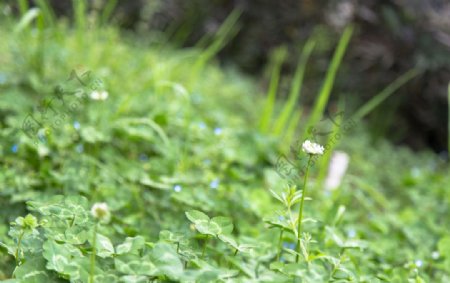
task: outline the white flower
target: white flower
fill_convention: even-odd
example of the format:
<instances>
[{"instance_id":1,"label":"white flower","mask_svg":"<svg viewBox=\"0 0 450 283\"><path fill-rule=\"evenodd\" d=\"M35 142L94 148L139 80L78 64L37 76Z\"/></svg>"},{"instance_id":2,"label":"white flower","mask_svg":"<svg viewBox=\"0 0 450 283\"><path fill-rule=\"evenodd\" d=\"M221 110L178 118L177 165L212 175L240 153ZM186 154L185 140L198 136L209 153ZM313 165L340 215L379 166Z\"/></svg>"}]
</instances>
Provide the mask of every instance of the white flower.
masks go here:
<instances>
[{"instance_id":1,"label":"white flower","mask_svg":"<svg viewBox=\"0 0 450 283\"><path fill-rule=\"evenodd\" d=\"M307 140L302 144L302 148L303 152L304 152L311 155L322 155L324 152L324 147L316 143L314 143L308 140Z\"/></svg>"},{"instance_id":2,"label":"white flower","mask_svg":"<svg viewBox=\"0 0 450 283\"><path fill-rule=\"evenodd\" d=\"M433 251L431 255L432 259L436 260L437 259L441 256L440 255L438 251Z\"/></svg>"},{"instance_id":3,"label":"white flower","mask_svg":"<svg viewBox=\"0 0 450 283\"><path fill-rule=\"evenodd\" d=\"M105 223L109 222L111 215L107 204L105 203L96 203L92 206L91 211L92 216L100 221Z\"/></svg>"},{"instance_id":4,"label":"white flower","mask_svg":"<svg viewBox=\"0 0 450 283\"><path fill-rule=\"evenodd\" d=\"M93 100L102 100L102 101L107 99L109 94L108 93L108 92L103 90L101 91L94 91L90 93L90 98Z\"/></svg>"}]
</instances>

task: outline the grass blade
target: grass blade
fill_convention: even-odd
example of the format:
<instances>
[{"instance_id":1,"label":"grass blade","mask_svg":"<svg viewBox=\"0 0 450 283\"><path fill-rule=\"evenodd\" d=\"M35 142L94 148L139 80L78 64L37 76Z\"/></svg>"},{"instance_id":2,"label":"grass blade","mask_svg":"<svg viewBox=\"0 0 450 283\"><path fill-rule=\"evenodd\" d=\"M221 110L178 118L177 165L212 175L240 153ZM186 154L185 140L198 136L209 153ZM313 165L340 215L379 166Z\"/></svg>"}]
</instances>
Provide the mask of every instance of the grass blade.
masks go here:
<instances>
[{"instance_id":1,"label":"grass blade","mask_svg":"<svg viewBox=\"0 0 450 283\"><path fill-rule=\"evenodd\" d=\"M108 0L106 4L103 8L103 10L101 14L101 23L102 25L106 25L110 19L113 12L117 5L118 1L119 0Z\"/></svg>"},{"instance_id":2,"label":"grass blade","mask_svg":"<svg viewBox=\"0 0 450 283\"><path fill-rule=\"evenodd\" d=\"M224 22L219 29L216 34L216 38L208 48L204 51L202 53L196 63L196 68L198 65L202 66L213 57L225 46L227 42L237 34L238 30L236 24L242 12L242 11L236 9L230 14Z\"/></svg>"},{"instance_id":3,"label":"grass blade","mask_svg":"<svg viewBox=\"0 0 450 283\"><path fill-rule=\"evenodd\" d=\"M361 119L369 113L403 85L416 76L420 73L417 69L412 69L407 72L398 78L370 100L360 108L353 114L352 119L356 122Z\"/></svg>"},{"instance_id":4,"label":"grass blade","mask_svg":"<svg viewBox=\"0 0 450 283\"><path fill-rule=\"evenodd\" d=\"M287 55L287 51L286 47L280 47L274 51L272 59L272 68L270 85L269 87L261 117L259 127L262 133L266 133L268 132L273 113L274 108L276 100L276 95L280 79L281 67Z\"/></svg>"},{"instance_id":5,"label":"grass blade","mask_svg":"<svg viewBox=\"0 0 450 283\"><path fill-rule=\"evenodd\" d=\"M310 56L313 50L315 45L315 40L309 39L306 43L302 51L301 57L300 57L294 77L293 77L290 91L288 100L285 104L278 119L276 120L274 128L274 134L279 135L286 128L286 124L294 109L294 108L298 102L298 98L300 97L304 76L305 70Z\"/></svg>"},{"instance_id":6,"label":"grass blade","mask_svg":"<svg viewBox=\"0 0 450 283\"><path fill-rule=\"evenodd\" d=\"M310 126L315 125L319 121L328 102L329 97L334 84L335 78L341 62L344 55L353 32L353 26L348 26L344 31L339 41L338 45L334 54L330 65L327 71L324 83L315 103L311 114L306 125L302 138L305 137Z\"/></svg>"},{"instance_id":7,"label":"grass blade","mask_svg":"<svg viewBox=\"0 0 450 283\"><path fill-rule=\"evenodd\" d=\"M27 12L29 9L29 7L28 0L18 0L19 9L21 17L24 17Z\"/></svg>"},{"instance_id":8,"label":"grass blade","mask_svg":"<svg viewBox=\"0 0 450 283\"><path fill-rule=\"evenodd\" d=\"M42 14L47 27L55 27L56 17L52 9L47 0L37 0L36 2Z\"/></svg>"},{"instance_id":9,"label":"grass blade","mask_svg":"<svg viewBox=\"0 0 450 283\"><path fill-rule=\"evenodd\" d=\"M33 21L35 19L40 15L40 9L38 8L33 8L29 10L21 17L21 18L20 22L17 25L14 30L15 33L17 33L23 30L29 26Z\"/></svg>"},{"instance_id":10,"label":"grass blade","mask_svg":"<svg viewBox=\"0 0 450 283\"><path fill-rule=\"evenodd\" d=\"M87 8L85 0L73 0L73 6L75 21L75 26L79 33L83 33L85 31L86 25L86 18L87 12L86 8Z\"/></svg>"},{"instance_id":11,"label":"grass blade","mask_svg":"<svg viewBox=\"0 0 450 283\"><path fill-rule=\"evenodd\" d=\"M290 147L293 142L296 131L300 121L301 115L301 109L297 110L294 110L292 117L289 122L286 129L284 139L283 137L283 142L281 145L282 147L286 147L281 149L285 153Z\"/></svg>"}]
</instances>

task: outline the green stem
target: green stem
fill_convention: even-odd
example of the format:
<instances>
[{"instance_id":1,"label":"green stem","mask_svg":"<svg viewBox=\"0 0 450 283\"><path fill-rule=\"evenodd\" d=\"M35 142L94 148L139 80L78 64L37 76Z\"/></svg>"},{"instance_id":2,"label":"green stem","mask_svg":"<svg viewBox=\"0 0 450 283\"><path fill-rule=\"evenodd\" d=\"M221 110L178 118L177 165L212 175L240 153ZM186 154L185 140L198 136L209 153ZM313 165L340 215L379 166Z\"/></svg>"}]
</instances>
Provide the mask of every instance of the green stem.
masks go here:
<instances>
[{"instance_id":1,"label":"green stem","mask_svg":"<svg viewBox=\"0 0 450 283\"><path fill-rule=\"evenodd\" d=\"M205 240L202 252L202 258L204 258L206 247L209 239L209 235L207 235L205 239Z\"/></svg>"},{"instance_id":2,"label":"green stem","mask_svg":"<svg viewBox=\"0 0 450 283\"><path fill-rule=\"evenodd\" d=\"M15 254L16 264L18 266L20 261L19 258L19 254L21 246L22 239L24 235L25 231L22 230L22 231L18 239L17 249Z\"/></svg>"},{"instance_id":3,"label":"green stem","mask_svg":"<svg viewBox=\"0 0 450 283\"><path fill-rule=\"evenodd\" d=\"M96 248L97 230L98 222L96 222L94 226L94 232L93 237L92 250L90 266L90 272L89 283L94 283L95 264L96 258Z\"/></svg>"},{"instance_id":4,"label":"green stem","mask_svg":"<svg viewBox=\"0 0 450 283\"><path fill-rule=\"evenodd\" d=\"M282 250L282 240L284 229L281 229L278 243L278 248L277 261L279 261L281 256Z\"/></svg>"},{"instance_id":5,"label":"green stem","mask_svg":"<svg viewBox=\"0 0 450 283\"><path fill-rule=\"evenodd\" d=\"M297 231L298 233L297 248L296 263L300 262L299 261L299 254L301 253L301 249L300 245L301 241L301 234L302 222L303 214L304 200L306 193L306 184L308 176L309 169L311 161L313 155L309 155L308 165L307 166L304 179L301 201L299 209L298 218L298 227Z\"/></svg>"}]
</instances>

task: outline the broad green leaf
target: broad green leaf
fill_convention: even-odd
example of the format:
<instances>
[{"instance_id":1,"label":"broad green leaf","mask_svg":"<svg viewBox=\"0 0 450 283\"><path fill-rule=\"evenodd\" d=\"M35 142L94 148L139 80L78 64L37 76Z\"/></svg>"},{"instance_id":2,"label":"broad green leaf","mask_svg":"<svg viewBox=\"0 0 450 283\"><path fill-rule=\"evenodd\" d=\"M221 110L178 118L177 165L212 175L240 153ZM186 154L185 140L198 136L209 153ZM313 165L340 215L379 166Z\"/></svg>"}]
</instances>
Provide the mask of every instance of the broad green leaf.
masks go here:
<instances>
[{"instance_id":1,"label":"broad green leaf","mask_svg":"<svg viewBox=\"0 0 450 283\"><path fill-rule=\"evenodd\" d=\"M103 258L110 257L114 252L114 248L110 240L110 239L105 236L98 233L97 232L96 241L96 255Z\"/></svg>"},{"instance_id":2,"label":"broad green leaf","mask_svg":"<svg viewBox=\"0 0 450 283\"><path fill-rule=\"evenodd\" d=\"M164 243L157 243L153 249L151 253L152 262L155 264L158 270L157 274L162 275L168 276L170 278L175 280L181 277L184 270L183 265L178 255L175 250L171 245Z\"/></svg>"},{"instance_id":3,"label":"broad green leaf","mask_svg":"<svg viewBox=\"0 0 450 283\"><path fill-rule=\"evenodd\" d=\"M170 231L166 230L164 230L160 232L159 236L160 240L165 241L172 243L177 243L186 241L185 240L185 238L183 234L179 233L174 233Z\"/></svg>"},{"instance_id":4,"label":"broad green leaf","mask_svg":"<svg viewBox=\"0 0 450 283\"><path fill-rule=\"evenodd\" d=\"M127 237L124 243L117 246L116 249L116 253L120 255L121 254L129 253L130 254L137 254L140 249L144 248L145 244L145 240L142 236L139 236L135 237Z\"/></svg>"},{"instance_id":5,"label":"broad green leaf","mask_svg":"<svg viewBox=\"0 0 450 283\"><path fill-rule=\"evenodd\" d=\"M219 228L219 232L216 234L230 234L233 230L233 225L230 218L226 217L224 217L218 216L220 217L215 217L211 219L211 224L214 223L216 223L217 224Z\"/></svg>"},{"instance_id":6,"label":"broad green leaf","mask_svg":"<svg viewBox=\"0 0 450 283\"><path fill-rule=\"evenodd\" d=\"M140 257L136 255L122 255L115 257L114 261L115 267L117 271L123 274L132 275L144 275L151 276L155 274L158 270L154 264L150 260L148 257Z\"/></svg>"},{"instance_id":7,"label":"broad green leaf","mask_svg":"<svg viewBox=\"0 0 450 283\"><path fill-rule=\"evenodd\" d=\"M45 242L43 246L43 255L47 262L46 268L53 270L59 273L66 274L65 270L68 264L75 258L83 257L82 253L76 248L68 244L59 244L52 240L48 240L50 241Z\"/></svg>"},{"instance_id":8,"label":"broad green leaf","mask_svg":"<svg viewBox=\"0 0 450 283\"><path fill-rule=\"evenodd\" d=\"M45 259L36 255L35 257L31 257L27 259L24 263L16 268L14 272L15 277L21 281L19 282L34 283L42 283L55 282L53 276L46 270L45 265Z\"/></svg>"},{"instance_id":9,"label":"broad green leaf","mask_svg":"<svg viewBox=\"0 0 450 283\"><path fill-rule=\"evenodd\" d=\"M118 282L129 283L145 283L149 282L149 280L147 276L131 275L126 275L128 276L124 276L120 277L120 281Z\"/></svg>"},{"instance_id":10,"label":"broad green leaf","mask_svg":"<svg viewBox=\"0 0 450 283\"><path fill-rule=\"evenodd\" d=\"M200 222L207 221L207 223L210 219L206 214L200 211L195 210L191 210L185 213L187 218L192 222L195 224L199 223Z\"/></svg>"}]
</instances>

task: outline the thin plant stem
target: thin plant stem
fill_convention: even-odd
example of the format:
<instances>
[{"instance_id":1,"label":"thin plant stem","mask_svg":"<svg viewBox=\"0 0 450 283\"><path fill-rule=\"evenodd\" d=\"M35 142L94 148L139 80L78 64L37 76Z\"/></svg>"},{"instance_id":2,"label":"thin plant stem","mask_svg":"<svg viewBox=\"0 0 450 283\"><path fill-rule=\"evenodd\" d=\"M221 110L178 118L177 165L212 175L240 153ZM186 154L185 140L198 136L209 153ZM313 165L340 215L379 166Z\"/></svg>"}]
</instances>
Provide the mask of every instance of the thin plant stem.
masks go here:
<instances>
[{"instance_id":1,"label":"thin plant stem","mask_svg":"<svg viewBox=\"0 0 450 283\"><path fill-rule=\"evenodd\" d=\"M15 254L16 264L18 266L20 262L19 256L20 252L21 245L22 239L24 235L25 231L22 231L18 239L17 249Z\"/></svg>"},{"instance_id":2,"label":"thin plant stem","mask_svg":"<svg viewBox=\"0 0 450 283\"><path fill-rule=\"evenodd\" d=\"M98 222L96 222L94 226L94 230L92 248L93 248L91 256L90 268L90 272L89 283L94 283L94 279L96 255L96 246L97 232Z\"/></svg>"},{"instance_id":3,"label":"thin plant stem","mask_svg":"<svg viewBox=\"0 0 450 283\"><path fill-rule=\"evenodd\" d=\"M205 253L207 244L209 239L209 235L207 235L205 239L205 240L202 252L202 258L204 258Z\"/></svg>"},{"instance_id":4,"label":"thin plant stem","mask_svg":"<svg viewBox=\"0 0 450 283\"><path fill-rule=\"evenodd\" d=\"M282 239L284 231L284 229L281 229L278 243L278 248L277 261L279 261L281 256L282 250Z\"/></svg>"},{"instance_id":5,"label":"thin plant stem","mask_svg":"<svg viewBox=\"0 0 450 283\"><path fill-rule=\"evenodd\" d=\"M298 226L297 231L298 233L297 248L296 263L300 262L299 261L299 255L301 251L301 246L300 248L301 242L301 234L302 222L303 214L304 200L306 193L306 183L307 181L310 164L312 159L312 155L309 155L308 163L307 166L304 178L303 189L301 199L298 216Z\"/></svg>"}]
</instances>

